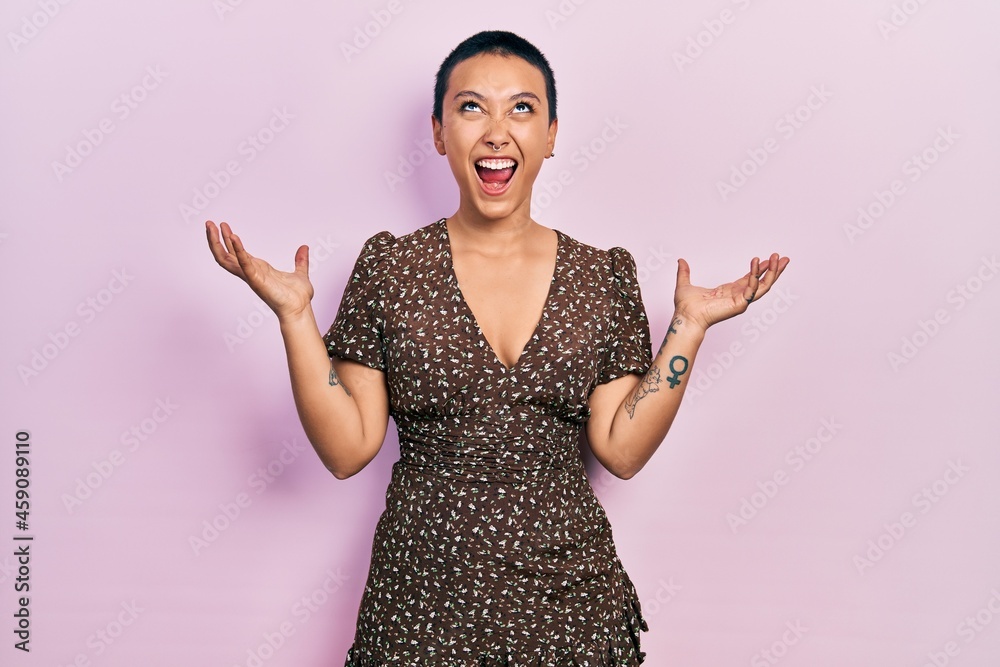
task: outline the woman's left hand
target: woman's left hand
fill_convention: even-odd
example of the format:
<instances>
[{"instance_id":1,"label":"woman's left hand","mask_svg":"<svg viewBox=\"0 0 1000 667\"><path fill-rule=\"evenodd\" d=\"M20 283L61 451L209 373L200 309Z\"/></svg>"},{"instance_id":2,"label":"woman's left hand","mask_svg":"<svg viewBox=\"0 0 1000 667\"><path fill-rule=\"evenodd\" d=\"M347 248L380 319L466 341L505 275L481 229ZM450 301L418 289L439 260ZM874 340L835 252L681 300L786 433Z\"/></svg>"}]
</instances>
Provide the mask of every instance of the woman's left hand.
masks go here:
<instances>
[{"instance_id":1,"label":"woman's left hand","mask_svg":"<svg viewBox=\"0 0 1000 667\"><path fill-rule=\"evenodd\" d=\"M675 309L680 316L686 316L688 321L701 325L706 331L709 326L744 312L754 303L766 294L789 263L790 259L774 253L770 258L761 262L757 257L753 258L749 272L737 280L711 289L691 285L690 276L690 267L684 259L678 259L677 282L674 299Z\"/></svg>"}]
</instances>

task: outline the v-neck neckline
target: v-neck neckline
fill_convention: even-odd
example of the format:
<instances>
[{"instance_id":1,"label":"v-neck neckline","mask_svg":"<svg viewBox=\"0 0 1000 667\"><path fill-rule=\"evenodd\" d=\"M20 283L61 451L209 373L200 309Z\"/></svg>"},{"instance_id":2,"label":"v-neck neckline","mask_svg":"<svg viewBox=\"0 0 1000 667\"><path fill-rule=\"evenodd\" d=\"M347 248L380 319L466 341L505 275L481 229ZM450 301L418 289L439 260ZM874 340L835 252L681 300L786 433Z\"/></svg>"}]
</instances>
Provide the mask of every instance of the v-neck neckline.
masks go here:
<instances>
[{"instance_id":1,"label":"v-neck neckline","mask_svg":"<svg viewBox=\"0 0 1000 667\"><path fill-rule=\"evenodd\" d=\"M529 351L533 343L539 336L539 331L548 314L555 291L554 287L560 274L564 244L563 233L557 229L553 229L557 236L557 246L555 264L540 317L529 339L524 343L519 356L511 367L507 367L500 358L480 327L478 319L467 301L461 289L454 268L450 236L447 229L447 218L442 218L439 222L442 231L444 252L446 256L448 277L451 281L466 312L472 320L479 338L491 352L494 362L502 368L505 373L511 373L518 367Z\"/></svg>"}]
</instances>

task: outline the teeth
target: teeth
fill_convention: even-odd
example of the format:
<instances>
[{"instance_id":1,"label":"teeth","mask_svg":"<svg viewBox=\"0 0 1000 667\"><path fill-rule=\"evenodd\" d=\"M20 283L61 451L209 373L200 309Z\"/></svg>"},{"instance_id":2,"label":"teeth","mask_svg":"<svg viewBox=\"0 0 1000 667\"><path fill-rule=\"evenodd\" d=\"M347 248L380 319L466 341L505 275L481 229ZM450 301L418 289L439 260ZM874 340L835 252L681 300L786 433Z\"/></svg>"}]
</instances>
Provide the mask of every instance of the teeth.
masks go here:
<instances>
[{"instance_id":1,"label":"teeth","mask_svg":"<svg viewBox=\"0 0 1000 667\"><path fill-rule=\"evenodd\" d=\"M476 165L486 168L496 170L514 167L517 163L513 160L509 159L484 159L476 162Z\"/></svg>"}]
</instances>

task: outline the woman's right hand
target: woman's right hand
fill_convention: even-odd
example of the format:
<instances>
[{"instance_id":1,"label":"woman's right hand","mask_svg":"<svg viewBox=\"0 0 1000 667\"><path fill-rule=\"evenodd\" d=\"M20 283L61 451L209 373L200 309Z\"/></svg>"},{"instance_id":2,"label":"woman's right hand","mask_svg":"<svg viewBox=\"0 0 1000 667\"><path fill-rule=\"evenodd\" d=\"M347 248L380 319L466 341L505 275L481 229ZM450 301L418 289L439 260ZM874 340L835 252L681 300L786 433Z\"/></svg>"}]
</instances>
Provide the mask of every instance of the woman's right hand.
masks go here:
<instances>
[{"instance_id":1,"label":"woman's right hand","mask_svg":"<svg viewBox=\"0 0 1000 667\"><path fill-rule=\"evenodd\" d=\"M309 307L314 291L308 276L308 246L299 246L295 256L295 270L290 273L276 270L268 263L247 253L239 237L234 234L226 222L221 222L221 236L225 246L221 243L214 223L209 220L205 224L210 249L218 264L228 271L246 282L250 287L275 313L279 321L297 317Z\"/></svg>"}]
</instances>

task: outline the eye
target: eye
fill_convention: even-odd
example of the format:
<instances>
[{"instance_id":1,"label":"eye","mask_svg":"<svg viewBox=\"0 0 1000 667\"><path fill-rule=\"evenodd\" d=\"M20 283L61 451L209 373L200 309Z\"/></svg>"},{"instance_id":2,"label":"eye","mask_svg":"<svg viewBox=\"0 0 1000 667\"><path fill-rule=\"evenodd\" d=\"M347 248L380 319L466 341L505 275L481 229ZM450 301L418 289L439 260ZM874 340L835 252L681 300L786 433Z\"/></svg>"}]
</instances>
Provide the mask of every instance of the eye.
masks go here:
<instances>
[{"instance_id":1,"label":"eye","mask_svg":"<svg viewBox=\"0 0 1000 667\"><path fill-rule=\"evenodd\" d=\"M513 109L519 113L530 113L534 111L534 106L527 102L518 102ZM521 111L518 111L520 107Z\"/></svg>"},{"instance_id":2,"label":"eye","mask_svg":"<svg viewBox=\"0 0 1000 667\"><path fill-rule=\"evenodd\" d=\"M466 100L461 103L459 108L463 111L470 110L474 111L480 109L478 102L471 100ZM475 108L469 108L473 106Z\"/></svg>"}]
</instances>

